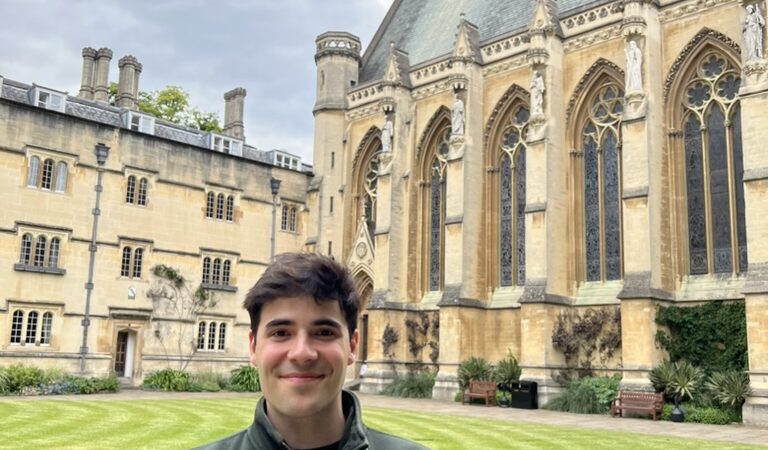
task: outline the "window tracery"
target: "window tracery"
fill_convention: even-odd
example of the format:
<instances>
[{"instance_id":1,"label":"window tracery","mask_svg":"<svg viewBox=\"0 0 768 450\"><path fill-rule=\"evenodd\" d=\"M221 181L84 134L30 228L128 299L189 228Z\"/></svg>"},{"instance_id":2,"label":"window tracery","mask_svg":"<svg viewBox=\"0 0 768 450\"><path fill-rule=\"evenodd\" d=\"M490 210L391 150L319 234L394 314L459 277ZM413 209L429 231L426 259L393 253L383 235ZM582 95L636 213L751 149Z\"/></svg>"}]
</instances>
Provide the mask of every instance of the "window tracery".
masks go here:
<instances>
[{"instance_id":1,"label":"window tracery","mask_svg":"<svg viewBox=\"0 0 768 450\"><path fill-rule=\"evenodd\" d=\"M514 112L502 134L500 146L501 152L499 190L499 254L500 286L525 285L525 212L526 192L525 188L526 178L526 147L524 137L527 133L528 121L530 114L528 108L520 105Z\"/></svg>"},{"instance_id":2,"label":"window tracery","mask_svg":"<svg viewBox=\"0 0 768 450\"><path fill-rule=\"evenodd\" d=\"M684 142L683 147L687 212L689 271L691 275L711 273L730 273L746 271L748 262L744 205L740 104L737 94L741 82L738 68L727 58L718 52L708 52L696 64L695 69L682 92L683 115L682 124Z\"/></svg>"},{"instance_id":3,"label":"window tracery","mask_svg":"<svg viewBox=\"0 0 768 450\"><path fill-rule=\"evenodd\" d=\"M451 133L450 127L446 127L438 135L430 168L429 192L428 196L429 202L429 258L428 287L430 291L440 290L442 286L443 234L445 211L445 195L447 158L450 147L449 145Z\"/></svg>"},{"instance_id":4,"label":"window tracery","mask_svg":"<svg viewBox=\"0 0 768 450\"><path fill-rule=\"evenodd\" d=\"M585 281L617 280L622 277L621 226L621 175L620 152L621 138L620 129L623 112L623 88L614 80L607 80L600 85L588 103L588 117L582 129L583 149L583 181L585 266Z\"/></svg>"}]
</instances>

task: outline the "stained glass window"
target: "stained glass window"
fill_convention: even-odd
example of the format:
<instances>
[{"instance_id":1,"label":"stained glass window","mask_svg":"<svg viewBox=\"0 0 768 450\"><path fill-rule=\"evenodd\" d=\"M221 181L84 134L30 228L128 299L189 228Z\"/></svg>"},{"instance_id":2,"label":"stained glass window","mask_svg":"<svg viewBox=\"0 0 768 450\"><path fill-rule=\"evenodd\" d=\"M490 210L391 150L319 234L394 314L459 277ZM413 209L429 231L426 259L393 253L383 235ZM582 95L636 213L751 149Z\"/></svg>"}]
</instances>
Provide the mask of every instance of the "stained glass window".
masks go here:
<instances>
[{"instance_id":1,"label":"stained glass window","mask_svg":"<svg viewBox=\"0 0 768 450\"><path fill-rule=\"evenodd\" d=\"M430 265L429 282L429 289L433 291L440 289L441 244L442 228L441 211L442 213L442 192L443 188L440 173L439 161L435 159L432 165L432 175L429 187L430 197L430 206L429 261Z\"/></svg>"},{"instance_id":2,"label":"stained glass window","mask_svg":"<svg viewBox=\"0 0 768 450\"><path fill-rule=\"evenodd\" d=\"M740 113L737 95L740 84L739 72L735 66L720 55L712 53L702 58L686 88L682 99L685 109L683 155L685 159L689 270L689 274L724 273L742 272L747 270L746 230L744 208L743 170ZM733 237L734 227L736 236L735 243Z\"/></svg>"},{"instance_id":3,"label":"stained glass window","mask_svg":"<svg viewBox=\"0 0 768 450\"><path fill-rule=\"evenodd\" d=\"M499 182L499 282L500 286L525 285L525 191L526 174L525 145L523 137L525 135L529 113L527 108L519 107L513 114L501 139L502 154L499 171L500 175Z\"/></svg>"},{"instance_id":4,"label":"stained glass window","mask_svg":"<svg viewBox=\"0 0 768 450\"><path fill-rule=\"evenodd\" d=\"M618 84L608 81L599 88L590 102L589 119L583 130L584 224L585 266L585 280L590 281L615 280L622 278L621 195L620 177L621 171L620 156L620 124L623 112L623 91Z\"/></svg>"}]
</instances>

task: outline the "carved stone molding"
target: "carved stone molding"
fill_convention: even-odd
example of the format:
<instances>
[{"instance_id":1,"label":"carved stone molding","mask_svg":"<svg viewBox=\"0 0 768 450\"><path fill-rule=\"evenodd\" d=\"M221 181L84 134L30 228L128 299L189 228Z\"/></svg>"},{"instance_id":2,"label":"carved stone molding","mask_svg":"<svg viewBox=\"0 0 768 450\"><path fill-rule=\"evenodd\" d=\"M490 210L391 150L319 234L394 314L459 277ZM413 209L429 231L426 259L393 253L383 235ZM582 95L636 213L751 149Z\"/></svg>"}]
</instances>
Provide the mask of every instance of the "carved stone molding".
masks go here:
<instances>
[{"instance_id":1,"label":"carved stone molding","mask_svg":"<svg viewBox=\"0 0 768 450\"><path fill-rule=\"evenodd\" d=\"M453 88L451 84L446 78L440 82L435 83L415 90L412 93L412 97L414 100L418 100L422 99L449 91Z\"/></svg>"},{"instance_id":2,"label":"carved stone molding","mask_svg":"<svg viewBox=\"0 0 768 450\"><path fill-rule=\"evenodd\" d=\"M664 9L659 14L658 18L660 23L663 23L678 19L695 14L699 14L704 11L722 4L731 2L733 0L690 0L678 6Z\"/></svg>"},{"instance_id":3,"label":"carved stone molding","mask_svg":"<svg viewBox=\"0 0 768 450\"><path fill-rule=\"evenodd\" d=\"M346 113L345 116L346 120L349 121L360 119L381 113L381 108L380 104L376 103L364 107L360 107L352 110Z\"/></svg>"},{"instance_id":4,"label":"carved stone molding","mask_svg":"<svg viewBox=\"0 0 768 450\"><path fill-rule=\"evenodd\" d=\"M603 28L587 34L581 35L577 38L567 40L564 45L564 49L567 51L571 51L587 47L615 38L622 36L621 25L614 25L609 27Z\"/></svg>"},{"instance_id":5,"label":"carved stone molding","mask_svg":"<svg viewBox=\"0 0 768 450\"><path fill-rule=\"evenodd\" d=\"M694 36L683 49L675 60L670 69L664 84L663 99L666 104L671 87L675 80L680 74L689 58L701 49L705 45L707 41L715 41L729 48L734 52L739 55L741 54L740 46L734 41L725 35L717 31L705 27Z\"/></svg>"},{"instance_id":6,"label":"carved stone molding","mask_svg":"<svg viewBox=\"0 0 768 450\"><path fill-rule=\"evenodd\" d=\"M573 93L570 98L566 112L566 123L569 122L574 109L577 103L583 94L583 92L594 80L598 76L602 73L609 73L619 80L624 80L624 71L614 63L603 58L599 58L583 75L576 86Z\"/></svg>"},{"instance_id":7,"label":"carved stone molding","mask_svg":"<svg viewBox=\"0 0 768 450\"><path fill-rule=\"evenodd\" d=\"M525 54L514 58L506 60L490 66L483 68L482 72L484 76L494 75L502 72L527 66L526 56Z\"/></svg>"},{"instance_id":8,"label":"carved stone molding","mask_svg":"<svg viewBox=\"0 0 768 450\"><path fill-rule=\"evenodd\" d=\"M365 150L369 145L373 139L380 138L381 132L379 128L375 126L371 126L361 140L355 152L352 165L353 171L357 167L359 158L360 158Z\"/></svg>"},{"instance_id":9,"label":"carved stone molding","mask_svg":"<svg viewBox=\"0 0 768 450\"><path fill-rule=\"evenodd\" d=\"M492 130L495 128L497 120L499 120L502 113L507 110L510 105L518 98L529 103L529 92L517 84L512 84L496 104L489 117L483 137L484 139L484 147L488 147L488 143Z\"/></svg>"},{"instance_id":10,"label":"carved stone molding","mask_svg":"<svg viewBox=\"0 0 768 450\"><path fill-rule=\"evenodd\" d=\"M425 127L419 139L415 155L417 161L419 161L426 140L430 133L440 120L445 119L450 122L451 118L451 111L446 106L442 105L436 110Z\"/></svg>"}]
</instances>

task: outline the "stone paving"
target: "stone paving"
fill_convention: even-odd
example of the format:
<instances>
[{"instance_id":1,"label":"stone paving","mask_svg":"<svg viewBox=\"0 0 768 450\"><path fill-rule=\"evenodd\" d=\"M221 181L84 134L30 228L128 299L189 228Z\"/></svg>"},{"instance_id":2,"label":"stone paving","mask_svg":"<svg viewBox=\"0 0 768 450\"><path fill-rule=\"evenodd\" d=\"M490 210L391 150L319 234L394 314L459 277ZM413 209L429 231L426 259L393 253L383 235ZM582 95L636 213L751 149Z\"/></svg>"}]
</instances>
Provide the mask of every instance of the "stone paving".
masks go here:
<instances>
[{"instance_id":1,"label":"stone paving","mask_svg":"<svg viewBox=\"0 0 768 450\"><path fill-rule=\"evenodd\" d=\"M434 413L477 418L487 418L546 425L564 426L654 435L755 445L768 446L768 429L741 425L709 425L625 418L612 418L607 415L584 415L541 410L528 410L508 408L488 407L481 405L462 405L458 403L425 399L406 399L356 393L364 407L372 407L403 410L421 413ZM47 400L140 400L200 399L253 398L255 403L260 394L227 392L217 393L173 393L135 390L129 389L116 394L104 394L68 396L1 397L5 399L36 401Z\"/></svg>"}]
</instances>

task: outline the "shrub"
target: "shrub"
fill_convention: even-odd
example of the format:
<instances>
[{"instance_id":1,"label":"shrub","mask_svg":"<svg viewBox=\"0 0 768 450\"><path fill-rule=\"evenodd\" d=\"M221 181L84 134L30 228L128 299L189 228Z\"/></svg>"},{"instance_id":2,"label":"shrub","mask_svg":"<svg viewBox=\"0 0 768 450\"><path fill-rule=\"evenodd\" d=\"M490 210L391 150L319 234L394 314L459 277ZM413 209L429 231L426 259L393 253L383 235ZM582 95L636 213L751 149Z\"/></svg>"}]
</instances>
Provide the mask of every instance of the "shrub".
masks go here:
<instances>
[{"instance_id":1,"label":"shrub","mask_svg":"<svg viewBox=\"0 0 768 450\"><path fill-rule=\"evenodd\" d=\"M119 384L116 376L113 374L103 377L97 378L93 378L97 392L110 392L114 393L119 391Z\"/></svg>"},{"instance_id":2,"label":"shrub","mask_svg":"<svg viewBox=\"0 0 768 450\"><path fill-rule=\"evenodd\" d=\"M260 383L258 371L257 369L250 366L242 366L231 371L230 384L230 389L234 391L245 392L255 392L260 391Z\"/></svg>"},{"instance_id":3,"label":"shrub","mask_svg":"<svg viewBox=\"0 0 768 450\"><path fill-rule=\"evenodd\" d=\"M151 372L144 380L143 387L153 389L158 389L168 391L187 391L190 383L190 375L187 373L179 370L171 369L164 369L159 371Z\"/></svg>"},{"instance_id":4,"label":"shrub","mask_svg":"<svg viewBox=\"0 0 768 450\"><path fill-rule=\"evenodd\" d=\"M661 392L666 394L670 392L670 386L674 373L674 364L669 361L665 361L658 365L651 370L649 377L651 383L656 391L657 392Z\"/></svg>"},{"instance_id":5,"label":"shrub","mask_svg":"<svg viewBox=\"0 0 768 450\"><path fill-rule=\"evenodd\" d=\"M700 389L703 378L703 374L702 370L685 361L679 361L674 364L672 378L668 386L670 393L680 397L681 400L692 399L694 394Z\"/></svg>"},{"instance_id":6,"label":"shrub","mask_svg":"<svg viewBox=\"0 0 768 450\"><path fill-rule=\"evenodd\" d=\"M461 362L458 368L458 380L462 390L467 388L470 380L489 381L492 373L491 367L485 359L480 357L471 357Z\"/></svg>"},{"instance_id":7,"label":"shrub","mask_svg":"<svg viewBox=\"0 0 768 450\"><path fill-rule=\"evenodd\" d=\"M397 375L391 384L386 387L382 392L383 395L408 398L431 398L432 394L432 389L435 382L435 375L429 371L409 373L405 376Z\"/></svg>"},{"instance_id":8,"label":"shrub","mask_svg":"<svg viewBox=\"0 0 768 450\"><path fill-rule=\"evenodd\" d=\"M545 405L543 409L585 414L603 414L609 411L610 402L615 398L620 381L620 376L615 376L611 377L587 377L570 382L565 390L562 394Z\"/></svg>"},{"instance_id":9,"label":"shrub","mask_svg":"<svg viewBox=\"0 0 768 450\"><path fill-rule=\"evenodd\" d=\"M741 418L733 410L725 410L714 407L699 407L691 405L687 405L683 409L685 413L685 422L701 423L706 424L716 424L720 425L729 424L735 422L740 422Z\"/></svg>"},{"instance_id":10,"label":"shrub","mask_svg":"<svg viewBox=\"0 0 768 450\"><path fill-rule=\"evenodd\" d=\"M512 383L518 382L522 371L515 356L508 349L507 356L498 363L494 369L492 375L493 381L508 387L510 387Z\"/></svg>"},{"instance_id":11,"label":"shrub","mask_svg":"<svg viewBox=\"0 0 768 450\"><path fill-rule=\"evenodd\" d=\"M7 388L10 393L19 393L25 388L31 388L36 387L43 383L45 379L45 374L43 370L37 367L18 365L11 365L6 368L5 371L7 379Z\"/></svg>"},{"instance_id":12,"label":"shrub","mask_svg":"<svg viewBox=\"0 0 768 450\"><path fill-rule=\"evenodd\" d=\"M731 408L738 413L740 413L740 408L746 399L752 392L749 382L749 377L744 371L730 371L726 372L714 372L706 383L706 387L711 393L715 400L721 404Z\"/></svg>"},{"instance_id":13,"label":"shrub","mask_svg":"<svg viewBox=\"0 0 768 450\"><path fill-rule=\"evenodd\" d=\"M98 388L97 383L95 378L80 377L74 376L69 376L68 379L72 386L72 393L81 394L92 394L98 392Z\"/></svg>"},{"instance_id":14,"label":"shrub","mask_svg":"<svg viewBox=\"0 0 768 450\"><path fill-rule=\"evenodd\" d=\"M4 367L0 367L0 395L8 394L9 390L9 380Z\"/></svg>"},{"instance_id":15,"label":"shrub","mask_svg":"<svg viewBox=\"0 0 768 450\"><path fill-rule=\"evenodd\" d=\"M199 387L199 391L213 392L217 392L228 387L229 385L229 381L227 377L223 375L211 372L201 372L199 373L195 373L191 375L191 382L196 388Z\"/></svg>"}]
</instances>

